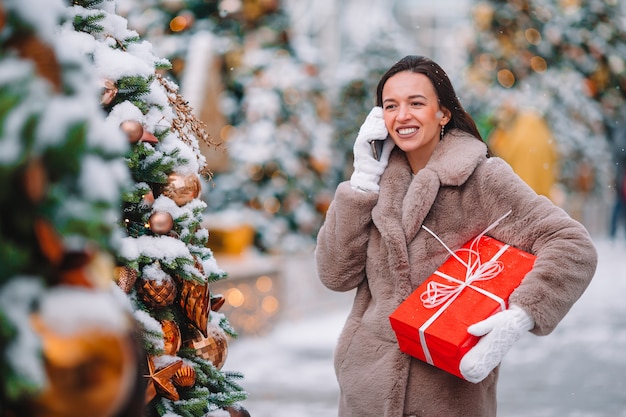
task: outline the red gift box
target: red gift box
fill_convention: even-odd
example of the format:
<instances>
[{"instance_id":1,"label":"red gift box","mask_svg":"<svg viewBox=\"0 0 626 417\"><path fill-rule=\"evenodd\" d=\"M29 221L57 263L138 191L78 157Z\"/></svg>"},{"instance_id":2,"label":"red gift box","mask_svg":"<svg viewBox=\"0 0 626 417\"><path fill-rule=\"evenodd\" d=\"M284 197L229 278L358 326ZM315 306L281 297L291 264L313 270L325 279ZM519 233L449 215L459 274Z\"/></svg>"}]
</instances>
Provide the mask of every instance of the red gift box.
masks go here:
<instances>
[{"instance_id":1,"label":"red gift box","mask_svg":"<svg viewBox=\"0 0 626 417\"><path fill-rule=\"evenodd\" d=\"M459 370L460 360L478 341L479 337L467 333L467 327L507 308L509 296L532 268L536 257L531 254L517 249L488 236L480 235L452 254L439 269L415 290L389 317L392 328L395 332L401 351L459 377L463 378Z\"/></svg>"}]
</instances>

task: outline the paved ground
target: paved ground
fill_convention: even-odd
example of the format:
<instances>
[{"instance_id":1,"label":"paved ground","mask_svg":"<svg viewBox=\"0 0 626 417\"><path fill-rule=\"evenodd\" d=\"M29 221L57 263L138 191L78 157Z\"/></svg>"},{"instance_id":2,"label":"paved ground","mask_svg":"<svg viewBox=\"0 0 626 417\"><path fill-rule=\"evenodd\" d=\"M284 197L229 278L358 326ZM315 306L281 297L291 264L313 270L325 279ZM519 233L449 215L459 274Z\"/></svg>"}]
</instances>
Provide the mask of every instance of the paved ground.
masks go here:
<instances>
[{"instance_id":1,"label":"paved ground","mask_svg":"<svg viewBox=\"0 0 626 417\"><path fill-rule=\"evenodd\" d=\"M518 342L507 356L502 367L499 389L499 417L626 417L626 245L615 245L605 241L597 241L601 261L597 274L588 290L553 334L545 337L526 336ZM243 384L251 396L244 404L253 417L336 417L337 388L332 366L332 354L335 342L348 310L351 294L345 294L333 308L322 307L295 321L281 321L270 334L263 337L244 337L231 343L226 369L230 367L246 374Z\"/></svg>"}]
</instances>

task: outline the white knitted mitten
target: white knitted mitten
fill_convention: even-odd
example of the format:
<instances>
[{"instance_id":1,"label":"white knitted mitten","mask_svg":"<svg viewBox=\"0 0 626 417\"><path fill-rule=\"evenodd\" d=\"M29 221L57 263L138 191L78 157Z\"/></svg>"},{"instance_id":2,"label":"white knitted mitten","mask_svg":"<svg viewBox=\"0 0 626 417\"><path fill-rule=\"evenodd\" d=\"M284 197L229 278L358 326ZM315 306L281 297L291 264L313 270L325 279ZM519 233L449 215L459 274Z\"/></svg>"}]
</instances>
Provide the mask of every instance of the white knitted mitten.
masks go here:
<instances>
[{"instance_id":1,"label":"white knitted mitten","mask_svg":"<svg viewBox=\"0 0 626 417\"><path fill-rule=\"evenodd\" d=\"M391 139L387 138L388 134L383 117L383 111L381 107L374 107L370 112L361 127L354 144L354 171L351 177L350 181L352 188L364 191L379 192L379 180L387 165L391 151L395 145ZM381 156L379 160L375 159L372 152L370 143L375 140L384 140Z\"/></svg>"},{"instance_id":2,"label":"white knitted mitten","mask_svg":"<svg viewBox=\"0 0 626 417\"><path fill-rule=\"evenodd\" d=\"M465 354L460 363L460 372L466 380L475 383L482 381L500 362L516 341L526 332L534 328L534 319L519 306L511 305L507 310L499 312L482 321L468 327L468 333L477 336L482 336L476 345Z\"/></svg>"}]
</instances>

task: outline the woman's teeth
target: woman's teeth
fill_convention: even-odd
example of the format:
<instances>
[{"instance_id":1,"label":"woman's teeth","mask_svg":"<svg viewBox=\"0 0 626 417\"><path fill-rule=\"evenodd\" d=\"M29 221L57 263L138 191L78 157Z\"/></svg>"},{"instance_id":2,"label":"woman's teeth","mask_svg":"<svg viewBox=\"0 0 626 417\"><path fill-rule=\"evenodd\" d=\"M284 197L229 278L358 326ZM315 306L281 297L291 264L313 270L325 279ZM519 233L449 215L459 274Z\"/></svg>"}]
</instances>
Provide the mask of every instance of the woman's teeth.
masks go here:
<instances>
[{"instance_id":1,"label":"woman's teeth","mask_svg":"<svg viewBox=\"0 0 626 417\"><path fill-rule=\"evenodd\" d=\"M398 133L402 135L411 134L418 130L415 128L404 128L402 129L398 129Z\"/></svg>"}]
</instances>

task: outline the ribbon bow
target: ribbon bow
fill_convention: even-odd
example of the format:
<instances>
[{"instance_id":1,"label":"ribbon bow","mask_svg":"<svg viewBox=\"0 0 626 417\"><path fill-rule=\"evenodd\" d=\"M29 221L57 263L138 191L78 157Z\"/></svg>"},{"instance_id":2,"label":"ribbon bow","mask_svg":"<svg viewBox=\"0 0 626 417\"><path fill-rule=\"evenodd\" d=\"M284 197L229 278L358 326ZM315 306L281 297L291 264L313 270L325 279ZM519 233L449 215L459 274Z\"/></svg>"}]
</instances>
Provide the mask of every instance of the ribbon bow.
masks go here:
<instances>
[{"instance_id":1,"label":"ribbon bow","mask_svg":"<svg viewBox=\"0 0 626 417\"><path fill-rule=\"evenodd\" d=\"M433 361L426 342L425 331L448 307L461 293L466 288L471 288L492 299L499 303L502 310L506 309L505 301L500 297L472 284L477 281L490 280L497 276L504 268L503 263L497 259L508 249L510 245L505 245L488 261L484 263L481 261L477 246L481 238L490 230L498 225L500 221L509 215L511 211L507 212L488 227L473 240L469 248L458 250L469 252L468 261L464 261L458 254L453 251L433 232L425 226L421 226L440 242L453 257L466 267L465 279L461 280L438 271L434 272L452 283L446 284L430 281L425 291L420 295L423 305L427 308L439 308L419 329L419 338L427 363L432 365Z\"/></svg>"},{"instance_id":2,"label":"ribbon bow","mask_svg":"<svg viewBox=\"0 0 626 417\"><path fill-rule=\"evenodd\" d=\"M420 297L425 308L435 308L443 304L451 298L456 296L468 287L487 295L487 292L471 284L477 281L485 281L495 278L502 271L504 267L501 261L492 259L482 264L478 251L471 249L462 249L458 252L465 251L469 253L468 261L464 262L455 252L454 255L466 268L465 280L461 280L437 271L434 273L452 282L452 284L448 284L432 281L428 283L426 289ZM472 241L472 246L477 245L480 238L480 236ZM472 261L474 254L476 259ZM509 249L507 244L505 249Z\"/></svg>"}]
</instances>

